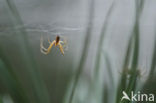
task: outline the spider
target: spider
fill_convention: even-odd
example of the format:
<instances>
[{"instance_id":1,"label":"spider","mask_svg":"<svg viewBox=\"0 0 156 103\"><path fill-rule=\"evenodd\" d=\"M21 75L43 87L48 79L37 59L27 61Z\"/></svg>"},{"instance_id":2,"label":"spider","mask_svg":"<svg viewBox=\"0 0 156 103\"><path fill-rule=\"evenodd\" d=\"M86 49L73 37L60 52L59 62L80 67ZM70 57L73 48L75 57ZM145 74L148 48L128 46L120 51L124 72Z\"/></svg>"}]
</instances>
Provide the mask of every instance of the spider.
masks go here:
<instances>
[{"instance_id":1,"label":"spider","mask_svg":"<svg viewBox=\"0 0 156 103\"><path fill-rule=\"evenodd\" d=\"M48 54L52 48L54 44L56 48L56 46L58 46L62 54L63 55L64 55L64 51L62 43L63 45L65 42L60 40L60 36L57 35L55 40L52 41L52 42L48 39L49 44L50 44L48 48L46 49L43 45L43 41L42 37L41 40L40 49L41 53L46 54Z\"/></svg>"}]
</instances>

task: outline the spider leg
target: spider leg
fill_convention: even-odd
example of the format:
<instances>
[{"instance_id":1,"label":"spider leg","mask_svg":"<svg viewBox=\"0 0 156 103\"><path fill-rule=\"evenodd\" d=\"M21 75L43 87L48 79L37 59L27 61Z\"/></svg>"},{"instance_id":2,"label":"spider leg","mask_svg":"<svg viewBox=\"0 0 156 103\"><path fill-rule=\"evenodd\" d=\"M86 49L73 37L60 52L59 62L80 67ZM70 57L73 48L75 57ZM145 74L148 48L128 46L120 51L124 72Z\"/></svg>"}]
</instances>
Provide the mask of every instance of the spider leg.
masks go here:
<instances>
[{"instance_id":1,"label":"spider leg","mask_svg":"<svg viewBox=\"0 0 156 103\"><path fill-rule=\"evenodd\" d=\"M48 41L50 45L52 43L49 38L48 36Z\"/></svg>"},{"instance_id":2,"label":"spider leg","mask_svg":"<svg viewBox=\"0 0 156 103\"><path fill-rule=\"evenodd\" d=\"M43 37L41 37L40 42L40 49L42 49L46 51L48 50L43 46Z\"/></svg>"},{"instance_id":3,"label":"spider leg","mask_svg":"<svg viewBox=\"0 0 156 103\"><path fill-rule=\"evenodd\" d=\"M56 42L55 39L50 45L47 50L48 54L49 53L51 49Z\"/></svg>"},{"instance_id":4,"label":"spider leg","mask_svg":"<svg viewBox=\"0 0 156 103\"><path fill-rule=\"evenodd\" d=\"M45 54L49 54L47 52L48 50L43 46L43 42L41 42L40 45L40 49L41 53Z\"/></svg>"},{"instance_id":5,"label":"spider leg","mask_svg":"<svg viewBox=\"0 0 156 103\"><path fill-rule=\"evenodd\" d=\"M51 42L49 47L48 48L47 50L43 45L43 38L41 38L40 45L40 49L41 53L46 54L48 54L50 51L52 47L55 43L56 41L55 40L52 42Z\"/></svg>"},{"instance_id":6,"label":"spider leg","mask_svg":"<svg viewBox=\"0 0 156 103\"><path fill-rule=\"evenodd\" d=\"M62 44L59 42L58 46L59 44L59 48L62 54L64 55L64 50Z\"/></svg>"},{"instance_id":7,"label":"spider leg","mask_svg":"<svg viewBox=\"0 0 156 103\"><path fill-rule=\"evenodd\" d=\"M41 50L42 49L45 51L49 50L47 49L43 46L43 45L42 43L40 46Z\"/></svg>"},{"instance_id":8,"label":"spider leg","mask_svg":"<svg viewBox=\"0 0 156 103\"><path fill-rule=\"evenodd\" d=\"M64 48L66 45L67 44L63 41L60 41L60 45L61 43Z\"/></svg>"},{"instance_id":9,"label":"spider leg","mask_svg":"<svg viewBox=\"0 0 156 103\"><path fill-rule=\"evenodd\" d=\"M45 54L49 54L48 53L47 51L43 51L43 49L40 49L41 53Z\"/></svg>"},{"instance_id":10,"label":"spider leg","mask_svg":"<svg viewBox=\"0 0 156 103\"><path fill-rule=\"evenodd\" d=\"M59 41L59 43L65 43L63 41Z\"/></svg>"}]
</instances>

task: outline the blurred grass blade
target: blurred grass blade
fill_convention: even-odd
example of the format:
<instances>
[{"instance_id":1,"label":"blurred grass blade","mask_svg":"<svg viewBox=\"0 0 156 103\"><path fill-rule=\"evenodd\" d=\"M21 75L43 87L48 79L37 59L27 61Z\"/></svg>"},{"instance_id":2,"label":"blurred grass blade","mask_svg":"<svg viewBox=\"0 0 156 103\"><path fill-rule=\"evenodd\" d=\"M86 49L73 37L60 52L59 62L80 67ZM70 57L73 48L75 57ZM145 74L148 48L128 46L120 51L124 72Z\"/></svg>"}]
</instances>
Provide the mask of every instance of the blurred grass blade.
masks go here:
<instances>
[{"instance_id":1,"label":"blurred grass blade","mask_svg":"<svg viewBox=\"0 0 156 103\"><path fill-rule=\"evenodd\" d=\"M153 56L152 61L150 71L149 77L151 80L154 76L155 71L156 67L156 34L155 36L155 41L153 54L152 58Z\"/></svg>"},{"instance_id":2,"label":"blurred grass blade","mask_svg":"<svg viewBox=\"0 0 156 103\"><path fill-rule=\"evenodd\" d=\"M0 103L3 103L3 101L0 95Z\"/></svg>"},{"instance_id":3,"label":"blurred grass blade","mask_svg":"<svg viewBox=\"0 0 156 103\"><path fill-rule=\"evenodd\" d=\"M109 78L111 82L110 82L112 86L113 89L114 83L113 73L111 65L111 60L107 52L105 51L102 52L106 63L105 62L107 70L109 77Z\"/></svg>"},{"instance_id":4,"label":"blurred grass blade","mask_svg":"<svg viewBox=\"0 0 156 103\"><path fill-rule=\"evenodd\" d=\"M132 35L129 43L128 50L127 52L128 56L125 57L128 58L124 60L126 60L123 67L123 73L125 72L124 69L128 68L128 62L131 63L130 70L127 71L130 73L130 77L128 81L127 78L128 74L122 74L120 82L118 89L116 103L119 103L121 98L122 91L125 90L128 95L130 96L130 92L135 90L137 84L136 83L139 72L139 70L137 70L139 54L139 33L140 35L139 28L139 22L140 16L142 12L144 5L144 1L142 0L143 1L138 2L140 1L135 1L136 9L136 15L134 27L132 33L134 35ZM131 57L132 56L132 61L127 60L130 58L129 56L130 52L129 54L128 52L132 50L129 49L133 49L132 53ZM133 44L135 45L130 48L130 44L131 45ZM126 82L128 82L128 84L126 87ZM129 103L129 101L125 101L127 102ZM124 102L125 103L124 101L121 102Z\"/></svg>"},{"instance_id":5,"label":"blurred grass blade","mask_svg":"<svg viewBox=\"0 0 156 103\"><path fill-rule=\"evenodd\" d=\"M99 74L100 70L100 62L102 54L101 56L101 54L105 52L102 51L103 47L104 35L105 35L109 21L110 15L111 17L112 12L114 9L115 1L113 1L110 6L106 14L106 16L102 26L99 39L98 44L96 55L95 60L95 67L93 68L94 72L94 77L90 85L89 92L88 91L88 96L90 96L94 91L94 97L97 99L95 100L100 102L104 100L105 102L105 99L102 100L103 96L100 94L104 92L101 90L105 89L105 87L104 87L102 82L99 78L101 74ZM110 69L109 67L111 66L108 64L108 69ZM108 72L112 72L109 70L108 70ZM104 90L105 93L106 91ZM105 95L104 93L103 95ZM108 61L108 58L107 59ZM111 80L112 82L112 79Z\"/></svg>"},{"instance_id":6,"label":"blurred grass blade","mask_svg":"<svg viewBox=\"0 0 156 103\"><path fill-rule=\"evenodd\" d=\"M107 85L105 83L103 93L103 103L108 103L108 98L109 94Z\"/></svg>"},{"instance_id":7,"label":"blurred grass blade","mask_svg":"<svg viewBox=\"0 0 156 103\"><path fill-rule=\"evenodd\" d=\"M126 91L128 92L126 93L130 94L131 91L134 91L136 86L135 85L136 83L135 82L137 78L137 76L139 72L137 69L138 64L139 52L139 47L140 49L139 44L139 33L140 35L139 28L139 22L140 16L143 10L144 4L143 5L144 1L145 0L141 0L139 3L139 1L135 1L136 9L136 19L133 31L134 33L134 49L132 61L131 67L131 71L129 83Z\"/></svg>"},{"instance_id":8,"label":"blurred grass blade","mask_svg":"<svg viewBox=\"0 0 156 103\"><path fill-rule=\"evenodd\" d=\"M121 99L122 95L122 91L124 91L126 89L127 77L126 71L128 71L128 67L130 60L130 55L131 57L130 52L132 48L132 35L129 41L128 46L125 57L123 67L122 65L122 70L121 79L119 81L117 92L116 99L116 103L119 103Z\"/></svg>"},{"instance_id":9,"label":"blurred grass blade","mask_svg":"<svg viewBox=\"0 0 156 103\"><path fill-rule=\"evenodd\" d=\"M49 99L49 95L46 87L44 84L43 80L40 73L39 72L36 64L31 50L32 50L29 45L27 34L25 30L25 28L20 28L22 29L16 30L15 31L16 36L18 43L19 41L19 50L22 54L22 56L23 62L24 62L28 72L30 76L29 75L29 79L32 84L33 88L33 92L36 97L36 102L39 103L50 103ZM23 25L23 23L19 14L13 1L14 0L6 0L6 1L8 5L11 17L13 27L16 27L18 25L25 27Z\"/></svg>"},{"instance_id":10,"label":"blurred grass blade","mask_svg":"<svg viewBox=\"0 0 156 103\"><path fill-rule=\"evenodd\" d=\"M88 20L87 29L85 37L83 49L81 59L80 57L80 62L78 67L77 70L75 77L75 79L71 93L70 100L69 98L69 103L72 103L73 98L75 90L76 90L76 87L78 83L80 76L83 70L84 65L87 57L87 55L89 51L89 45L91 37L92 28L93 24L94 12L94 2L95 4L94 0L90 0L92 1L89 1L89 5L90 3L89 7L89 11Z\"/></svg>"},{"instance_id":11,"label":"blurred grass blade","mask_svg":"<svg viewBox=\"0 0 156 103\"><path fill-rule=\"evenodd\" d=\"M137 32L135 32L134 41L134 51L132 57L133 55L131 67L129 68L131 68L130 71L130 76L128 86L126 90L126 91L130 96L130 92L135 90L137 77L138 76L138 72L137 68L138 64L139 50L139 33Z\"/></svg>"},{"instance_id":12,"label":"blurred grass blade","mask_svg":"<svg viewBox=\"0 0 156 103\"><path fill-rule=\"evenodd\" d=\"M14 71L10 72L8 68L12 69L10 67L6 67L9 65L6 66L2 60L0 58L0 78L2 82L10 94L12 98L13 98L16 103L28 103L29 100L26 95L20 84L17 79L13 72Z\"/></svg>"},{"instance_id":13,"label":"blurred grass blade","mask_svg":"<svg viewBox=\"0 0 156 103\"><path fill-rule=\"evenodd\" d=\"M104 37L106 33L108 24L109 22L109 20L113 10L114 10L115 6L115 1L113 1L109 9L108 10L107 15L106 13L106 17L103 24L101 32L99 39L97 50L95 62L95 68L94 66L95 74L95 78L98 74L99 70L100 66L99 68L100 64L101 54L103 46L104 41Z\"/></svg>"}]
</instances>

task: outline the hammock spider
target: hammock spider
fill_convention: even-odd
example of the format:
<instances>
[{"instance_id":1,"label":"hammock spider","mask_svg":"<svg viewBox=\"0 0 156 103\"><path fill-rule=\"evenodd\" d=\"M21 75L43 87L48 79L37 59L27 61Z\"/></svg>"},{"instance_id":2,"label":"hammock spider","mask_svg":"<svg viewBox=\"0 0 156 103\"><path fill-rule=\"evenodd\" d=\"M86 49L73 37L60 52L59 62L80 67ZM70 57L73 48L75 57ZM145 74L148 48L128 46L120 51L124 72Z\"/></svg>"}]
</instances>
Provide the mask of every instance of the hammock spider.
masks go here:
<instances>
[{"instance_id":1,"label":"hammock spider","mask_svg":"<svg viewBox=\"0 0 156 103\"><path fill-rule=\"evenodd\" d=\"M44 54L48 54L52 48L54 44L56 48L56 46L58 46L62 54L63 55L64 55L64 51L62 43L63 44L65 44L65 42L60 40L60 36L57 35L55 40L52 41L52 42L48 39L49 44L50 44L48 48L46 49L43 45L43 38L41 38L40 49L40 51Z\"/></svg>"}]
</instances>

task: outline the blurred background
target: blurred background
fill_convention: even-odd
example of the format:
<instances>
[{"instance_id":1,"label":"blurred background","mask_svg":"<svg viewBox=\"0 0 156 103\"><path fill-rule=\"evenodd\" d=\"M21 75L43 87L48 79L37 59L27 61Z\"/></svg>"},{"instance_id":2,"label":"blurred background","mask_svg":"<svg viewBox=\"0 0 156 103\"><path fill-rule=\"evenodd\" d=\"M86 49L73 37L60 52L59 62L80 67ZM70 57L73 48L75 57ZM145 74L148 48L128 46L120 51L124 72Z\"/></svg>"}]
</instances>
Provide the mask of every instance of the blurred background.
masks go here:
<instances>
[{"instance_id":1,"label":"blurred background","mask_svg":"<svg viewBox=\"0 0 156 103\"><path fill-rule=\"evenodd\" d=\"M130 103L130 101L121 101L122 95L122 91L125 91L130 97L131 91L144 93L148 93L156 95L156 75L155 71L156 65L156 11L156 0L84 0L8 0L0 0L0 78L0 103ZM62 40L67 40L64 57L58 47L53 47L48 55L46 55L40 52L40 40L42 36L44 41L43 43L46 48L49 48L48 38L52 41L56 39L56 35L60 36ZM142 103L146 103L148 101L142 101Z\"/></svg>"}]
</instances>

